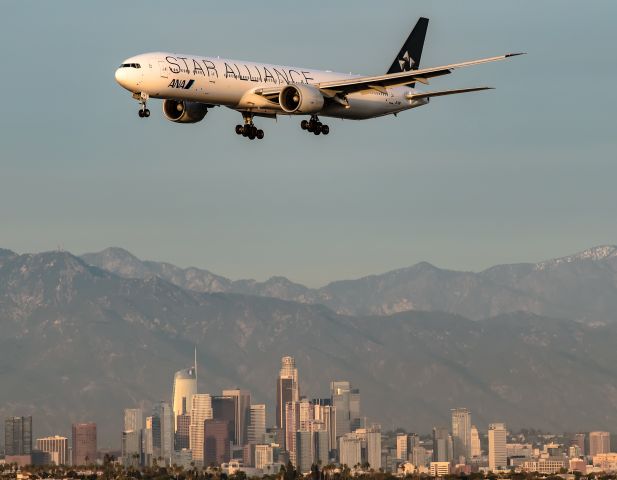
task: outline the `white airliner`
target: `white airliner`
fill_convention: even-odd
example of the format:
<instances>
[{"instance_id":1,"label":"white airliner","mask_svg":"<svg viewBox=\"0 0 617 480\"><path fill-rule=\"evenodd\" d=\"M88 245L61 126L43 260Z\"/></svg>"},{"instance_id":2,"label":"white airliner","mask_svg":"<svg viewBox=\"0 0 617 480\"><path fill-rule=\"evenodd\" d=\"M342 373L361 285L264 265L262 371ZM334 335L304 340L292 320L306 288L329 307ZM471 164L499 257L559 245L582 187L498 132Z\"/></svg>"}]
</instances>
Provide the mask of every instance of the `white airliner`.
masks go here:
<instances>
[{"instance_id":1,"label":"white airliner","mask_svg":"<svg viewBox=\"0 0 617 480\"><path fill-rule=\"evenodd\" d=\"M194 123L203 120L209 108L222 105L242 113L244 124L235 126L236 133L252 139L264 137L264 132L253 124L254 116L274 118L278 115L310 115L310 120L302 119L301 128L317 135L330 133L329 126L321 123L318 116L346 119L367 119L392 114L427 104L431 97L486 90L490 87L479 87L434 91L419 91L414 88L416 83L428 85L429 79L451 73L453 69L502 60L520 54L515 53L429 68L419 68L422 51L429 19L420 18L386 74L370 76L353 75L312 69L162 52L146 53L126 59L115 72L116 81L131 93L140 104L139 117L147 117L151 114L146 105L149 98L163 99L163 113L168 120L179 123Z\"/></svg>"}]
</instances>

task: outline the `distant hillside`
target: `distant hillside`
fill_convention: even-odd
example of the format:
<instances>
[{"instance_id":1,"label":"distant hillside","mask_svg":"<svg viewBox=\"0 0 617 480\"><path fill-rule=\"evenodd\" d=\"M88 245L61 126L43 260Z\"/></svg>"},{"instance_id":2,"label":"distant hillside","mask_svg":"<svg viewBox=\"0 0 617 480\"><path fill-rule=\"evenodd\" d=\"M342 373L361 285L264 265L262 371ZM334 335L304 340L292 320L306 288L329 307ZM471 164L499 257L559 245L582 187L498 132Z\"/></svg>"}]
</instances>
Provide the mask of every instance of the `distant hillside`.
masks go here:
<instances>
[{"instance_id":1,"label":"distant hillside","mask_svg":"<svg viewBox=\"0 0 617 480\"><path fill-rule=\"evenodd\" d=\"M170 398L173 372L191 363L193 344L199 345L200 391L215 393L226 387L239 386L252 390L255 400L274 406L274 381L282 355L291 354L297 357L302 392L313 397L327 395L330 380L348 379L361 389L363 413L386 428L401 426L426 433L434 424L448 424L449 408L464 405L472 409L475 423L484 428L491 421L505 421L513 428L529 426L553 430L617 429L617 420L613 414L617 401L617 325L594 327L566 320L555 320L522 313L503 315L484 321L471 321L459 316L441 313L407 312L390 316L352 317L339 315L325 307L254 296L188 291L160 278L127 279L98 268L62 251L20 256L2 250L0 262L0 416L34 413L36 434L67 433L71 421L91 419L99 423L102 442L118 446L123 408L143 402L148 408L152 401Z\"/></svg>"},{"instance_id":2,"label":"distant hillside","mask_svg":"<svg viewBox=\"0 0 617 480\"><path fill-rule=\"evenodd\" d=\"M479 273L444 270L425 262L406 268L353 280L337 281L319 289L310 289L281 277L274 277L264 282L249 280L232 281L205 270L194 268L181 269L170 264L140 260L125 250L114 248L81 256L86 262L127 278L144 278L155 275L183 288L201 292L215 292L238 293L278 298L302 303L323 304L340 314L355 315L385 315L410 310L439 311L457 314L476 320L518 311L559 318L567 318L587 322L611 323L617 321L617 246L604 246L590 249L574 255L534 264L499 265Z\"/></svg>"}]
</instances>

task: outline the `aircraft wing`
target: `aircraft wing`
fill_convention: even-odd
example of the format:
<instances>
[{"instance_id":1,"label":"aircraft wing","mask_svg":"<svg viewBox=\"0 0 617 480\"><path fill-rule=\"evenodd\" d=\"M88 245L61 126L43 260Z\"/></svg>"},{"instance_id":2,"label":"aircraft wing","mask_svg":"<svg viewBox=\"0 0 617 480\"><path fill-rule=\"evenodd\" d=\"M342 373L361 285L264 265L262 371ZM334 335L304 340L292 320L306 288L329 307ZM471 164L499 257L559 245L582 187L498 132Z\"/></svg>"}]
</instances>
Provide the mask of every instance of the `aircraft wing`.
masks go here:
<instances>
[{"instance_id":1,"label":"aircraft wing","mask_svg":"<svg viewBox=\"0 0 617 480\"><path fill-rule=\"evenodd\" d=\"M333 97L337 95L344 95L355 92L371 90L384 91L386 87L402 86L417 82L428 84L430 78L436 77L449 74L455 69L503 60L524 53L510 53L508 54L469 61L435 67L399 72L401 73L386 74L375 76L359 77L347 79L324 82L314 84L315 87L319 88L326 97ZM254 92L268 97L278 94L283 87L274 87L258 89Z\"/></svg>"},{"instance_id":2,"label":"aircraft wing","mask_svg":"<svg viewBox=\"0 0 617 480\"><path fill-rule=\"evenodd\" d=\"M453 89L449 90L433 91L410 93L404 96L409 100L442 96L464 93L480 91L493 89L493 87L471 87L473 88Z\"/></svg>"}]
</instances>

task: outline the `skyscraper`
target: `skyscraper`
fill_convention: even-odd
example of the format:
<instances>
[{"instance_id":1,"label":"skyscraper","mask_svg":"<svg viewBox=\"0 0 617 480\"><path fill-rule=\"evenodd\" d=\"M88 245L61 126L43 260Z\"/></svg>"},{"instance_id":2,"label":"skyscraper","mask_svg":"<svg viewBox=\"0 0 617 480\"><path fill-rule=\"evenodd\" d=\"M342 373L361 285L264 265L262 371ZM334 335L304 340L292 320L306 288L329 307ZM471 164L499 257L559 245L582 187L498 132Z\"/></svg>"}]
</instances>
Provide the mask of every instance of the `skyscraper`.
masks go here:
<instances>
[{"instance_id":1,"label":"skyscraper","mask_svg":"<svg viewBox=\"0 0 617 480\"><path fill-rule=\"evenodd\" d=\"M190 445L193 461L199 466L204 466L204 451L204 422L213 418L211 396L208 394L196 394L192 396L191 416L191 420L189 432L190 440Z\"/></svg>"},{"instance_id":2,"label":"skyscraper","mask_svg":"<svg viewBox=\"0 0 617 480\"><path fill-rule=\"evenodd\" d=\"M354 433L348 433L338 438L339 446L339 463L342 465L346 465L351 468L362 463L361 450L361 439Z\"/></svg>"},{"instance_id":3,"label":"skyscraper","mask_svg":"<svg viewBox=\"0 0 617 480\"><path fill-rule=\"evenodd\" d=\"M367 462L371 468L377 471L381 468L381 431L380 426L376 425L368 428L361 428L356 430L355 434L361 441L362 451L365 452L363 462Z\"/></svg>"},{"instance_id":4,"label":"skyscraper","mask_svg":"<svg viewBox=\"0 0 617 480\"><path fill-rule=\"evenodd\" d=\"M262 444L264 440L264 436L266 432L266 404L256 404L254 405L250 405L250 420L248 430L248 444Z\"/></svg>"},{"instance_id":5,"label":"skyscraper","mask_svg":"<svg viewBox=\"0 0 617 480\"><path fill-rule=\"evenodd\" d=\"M396 458L402 460L408 460L408 434L398 434L396 438Z\"/></svg>"},{"instance_id":6,"label":"skyscraper","mask_svg":"<svg viewBox=\"0 0 617 480\"><path fill-rule=\"evenodd\" d=\"M610 453L610 433L603 431L595 431L589 433L589 455L593 457L593 456L604 453Z\"/></svg>"},{"instance_id":7,"label":"skyscraper","mask_svg":"<svg viewBox=\"0 0 617 480\"><path fill-rule=\"evenodd\" d=\"M195 367L191 367L176 372L174 376L173 393L172 392L173 404L172 403L174 418L174 431L177 431L177 416L184 414L189 414L192 403L191 403L193 395L197 394L197 384L196 371Z\"/></svg>"},{"instance_id":8,"label":"skyscraper","mask_svg":"<svg viewBox=\"0 0 617 480\"><path fill-rule=\"evenodd\" d=\"M295 363L295 357L287 356L282 358L281 367L277 381L276 420L276 425L280 428L282 432L286 432L286 426L285 405L289 402L295 402L299 401L299 395L298 372ZM283 443L282 447L286 450L286 440L283 434Z\"/></svg>"},{"instance_id":9,"label":"skyscraper","mask_svg":"<svg viewBox=\"0 0 617 480\"><path fill-rule=\"evenodd\" d=\"M471 416L469 410L466 408L457 408L452 410L452 429L453 453L455 462L462 463L471 458Z\"/></svg>"},{"instance_id":10,"label":"skyscraper","mask_svg":"<svg viewBox=\"0 0 617 480\"><path fill-rule=\"evenodd\" d=\"M450 437L448 429L443 427L433 427L433 462L448 462L451 460L449 443L450 441Z\"/></svg>"},{"instance_id":11,"label":"skyscraper","mask_svg":"<svg viewBox=\"0 0 617 480\"><path fill-rule=\"evenodd\" d=\"M131 466L136 467L141 463L142 443L142 435L141 437L142 430L126 430L122 432L121 447L121 452L123 465L127 467Z\"/></svg>"},{"instance_id":12,"label":"skyscraper","mask_svg":"<svg viewBox=\"0 0 617 480\"><path fill-rule=\"evenodd\" d=\"M227 422L219 420L209 419L204 421L204 445L203 462L204 466L209 466L212 464L219 465L230 460L230 445Z\"/></svg>"},{"instance_id":13,"label":"skyscraper","mask_svg":"<svg viewBox=\"0 0 617 480\"><path fill-rule=\"evenodd\" d=\"M474 425L472 425L471 430L471 456L472 458L476 457L480 457L482 454L481 447L481 443L478 428Z\"/></svg>"},{"instance_id":14,"label":"skyscraper","mask_svg":"<svg viewBox=\"0 0 617 480\"><path fill-rule=\"evenodd\" d=\"M68 455L68 438L59 436L54 436L52 437L47 437L36 439L36 449L48 453L50 457L51 462L56 465L68 465L69 458Z\"/></svg>"},{"instance_id":15,"label":"skyscraper","mask_svg":"<svg viewBox=\"0 0 617 480\"><path fill-rule=\"evenodd\" d=\"M138 431L144 429L143 418L143 413L142 409L138 408L134 408L130 409L124 409L124 431Z\"/></svg>"},{"instance_id":16,"label":"skyscraper","mask_svg":"<svg viewBox=\"0 0 617 480\"><path fill-rule=\"evenodd\" d=\"M330 387L331 393L332 405L336 407L336 432L337 438L351 432L351 414L350 407L351 387L349 381L332 381Z\"/></svg>"},{"instance_id":17,"label":"skyscraper","mask_svg":"<svg viewBox=\"0 0 617 480\"><path fill-rule=\"evenodd\" d=\"M489 425L488 437L489 447L489 469L494 472L500 469L505 469L507 466L507 453L506 449L507 437L506 425L502 423L494 423Z\"/></svg>"},{"instance_id":18,"label":"skyscraper","mask_svg":"<svg viewBox=\"0 0 617 480\"><path fill-rule=\"evenodd\" d=\"M86 465L94 463L97 457L97 428L96 423L89 422L91 423L77 423L72 425L72 451L73 465L78 466Z\"/></svg>"},{"instance_id":19,"label":"skyscraper","mask_svg":"<svg viewBox=\"0 0 617 480\"><path fill-rule=\"evenodd\" d=\"M159 460L159 465L166 465L170 465L172 460L174 445L174 424L173 411L169 403L162 401L154 406L152 423L153 447L155 458L163 460L161 464Z\"/></svg>"},{"instance_id":20,"label":"skyscraper","mask_svg":"<svg viewBox=\"0 0 617 480\"><path fill-rule=\"evenodd\" d=\"M314 404L314 419L324 422L325 429L328 433L328 447L329 451L337 448L336 435L336 408L331 405L331 399L315 399L311 402Z\"/></svg>"},{"instance_id":21,"label":"skyscraper","mask_svg":"<svg viewBox=\"0 0 617 480\"><path fill-rule=\"evenodd\" d=\"M184 414L177 416L176 421L175 447L175 451L179 451L190 448L190 423L191 417L187 414Z\"/></svg>"},{"instance_id":22,"label":"skyscraper","mask_svg":"<svg viewBox=\"0 0 617 480\"><path fill-rule=\"evenodd\" d=\"M579 452L580 450L582 456L586 454L586 434L584 433L576 433L573 439L572 440L572 444L577 445L579 448Z\"/></svg>"},{"instance_id":23,"label":"skyscraper","mask_svg":"<svg viewBox=\"0 0 617 480\"><path fill-rule=\"evenodd\" d=\"M154 443L153 432L154 416L148 416L146 418L142 441L143 441L142 447L144 456L143 460L143 464L147 466L151 466L154 455ZM160 439L159 442L160 445Z\"/></svg>"},{"instance_id":24,"label":"skyscraper","mask_svg":"<svg viewBox=\"0 0 617 480\"><path fill-rule=\"evenodd\" d=\"M245 390L235 389L229 389L222 392L223 396L233 397L234 401L235 419L234 417L235 429L235 445L242 446L248 443L248 427L250 419L250 405L251 401L249 392Z\"/></svg>"},{"instance_id":25,"label":"skyscraper","mask_svg":"<svg viewBox=\"0 0 617 480\"><path fill-rule=\"evenodd\" d=\"M32 454L32 416L26 417L9 417L5 419L5 452L6 456L24 456Z\"/></svg>"},{"instance_id":26,"label":"skyscraper","mask_svg":"<svg viewBox=\"0 0 617 480\"><path fill-rule=\"evenodd\" d=\"M232 443L236 444L235 435L235 401L233 397L225 396L213 396L211 403L212 403L213 419L227 422L229 430L229 438Z\"/></svg>"}]
</instances>

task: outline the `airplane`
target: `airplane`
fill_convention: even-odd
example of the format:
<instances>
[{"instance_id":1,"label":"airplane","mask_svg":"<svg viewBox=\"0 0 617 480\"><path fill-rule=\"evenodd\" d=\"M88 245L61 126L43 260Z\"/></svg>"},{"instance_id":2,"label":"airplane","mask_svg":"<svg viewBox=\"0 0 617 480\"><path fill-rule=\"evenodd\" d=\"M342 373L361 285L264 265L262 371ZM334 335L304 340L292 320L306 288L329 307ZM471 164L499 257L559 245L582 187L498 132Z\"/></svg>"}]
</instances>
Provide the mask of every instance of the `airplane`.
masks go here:
<instances>
[{"instance_id":1,"label":"airplane","mask_svg":"<svg viewBox=\"0 0 617 480\"><path fill-rule=\"evenodd\" d=\"M235 133L253 140L264 138L264 131L255 126L254 117L275 118L279 115L297 115L310 117L301 121L301 128L316 135L329 135L330 129L319 117L362 120L393 114L428 104L431 98L435 97L487 90L491 87L477 87L430 91L420 91L415 88L416 83L428 85L430 79L449 74L455 69L503 60L524 53L514 53L429 68L419 68L429 20L421 16L385 75L362 76L313 69L163 52L144 53L124 60L115 73L117 83L130 92L140 105L139 116L145 118L151 116L146 102L151 98L163 99L163 114L168 120L178 123L195 123L203 120L210 108L224 106L242 113L243 123L235 126Z\"/></svg>"}]
</instances>

